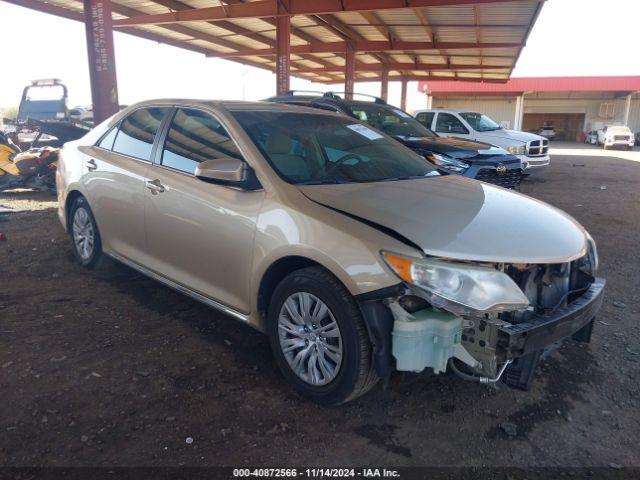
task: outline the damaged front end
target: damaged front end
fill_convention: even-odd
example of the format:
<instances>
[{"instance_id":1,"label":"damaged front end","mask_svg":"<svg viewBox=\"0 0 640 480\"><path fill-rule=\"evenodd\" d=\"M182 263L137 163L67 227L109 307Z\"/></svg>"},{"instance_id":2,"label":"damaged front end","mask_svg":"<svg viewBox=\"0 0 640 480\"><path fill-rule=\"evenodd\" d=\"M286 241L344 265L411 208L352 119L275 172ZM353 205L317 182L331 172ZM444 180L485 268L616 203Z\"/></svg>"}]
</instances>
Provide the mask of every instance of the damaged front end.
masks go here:
<instances>
[{"instance_id":1,"label":"damaged front end","mask_svg":"<svg viewBox=\"0 0 640 480\"><path fill-rule=\"evenodd\" d=\"M589 342L594 318L602 303L605 281L594 276L597 269L597 255L594 242L589 238L587 253L577 260L559 264L493 264L469 262L461 263L432 258L410 258L382 251L385 261L403 282L396 287L359 298L374 350L374 366L383 380L388 381L392 370L419 372L429 367L437 375L448 370L465 379L490 384L499 382L514 388L529 389L539 359L544 353L568 337L585 342Z\"/></svg>"}]
</instances>

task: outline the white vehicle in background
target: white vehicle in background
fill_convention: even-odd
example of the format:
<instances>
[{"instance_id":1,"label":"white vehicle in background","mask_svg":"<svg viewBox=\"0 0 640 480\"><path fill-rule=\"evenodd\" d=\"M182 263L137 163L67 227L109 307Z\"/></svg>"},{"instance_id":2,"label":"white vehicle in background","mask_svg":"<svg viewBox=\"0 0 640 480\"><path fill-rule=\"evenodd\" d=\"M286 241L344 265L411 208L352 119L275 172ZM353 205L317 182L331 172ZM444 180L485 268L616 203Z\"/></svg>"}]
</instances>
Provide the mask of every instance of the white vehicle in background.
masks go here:
<instances>
[{"instance_id":1,"label":"white vehicle in background","mask_svg":"<svg viewBox=\"0 0 640 480\"><path fill-rule=\"evenodd\" d=\"M549 141L553 140L556 135L555 128L551 125L544 125L540 130L538 133L541 136L548 139Z\"/></svg>"},{"instance_id":2,"label":"white vehicle in background","mask_svg":"<svg viewBox=\"0 0 640 480\"><path fill-rule=\"evenodd\" d=\"M597 131L597 144L604 147L606 149L613 147L624 147L627 149L633 148L635 141L635 137L632 131L627 126L615 125L611 125L605 126L602 129Z\"/></svg>"},{"instance_id":3,"label":"white vehicle in background","mask_svg":"<svg viewBox=\"0 0 640 480\"><path fill-rule=\"evenodd\" d=\"M549 140L539 135L515 130L507 130L486 115L475 112L439 109L414 111L414 115L418 121L435 132L440 136L448 137L453 136L487 143L501 147L510 153L520 158L525 175L531 174L548 166L550 162L549 149Z\"/></svg>"},{"instance_id":4,"label":"white vehicle in background","mask_svg":"<svg viewBox=\"0 0 640 480\"><path fill-rule=\"evenodd\" d=\"M82 123L93 124L93 113L92 106L84 107L78 106L69 110L69 118L73 121Z\"/></svg>"}]
</instances>

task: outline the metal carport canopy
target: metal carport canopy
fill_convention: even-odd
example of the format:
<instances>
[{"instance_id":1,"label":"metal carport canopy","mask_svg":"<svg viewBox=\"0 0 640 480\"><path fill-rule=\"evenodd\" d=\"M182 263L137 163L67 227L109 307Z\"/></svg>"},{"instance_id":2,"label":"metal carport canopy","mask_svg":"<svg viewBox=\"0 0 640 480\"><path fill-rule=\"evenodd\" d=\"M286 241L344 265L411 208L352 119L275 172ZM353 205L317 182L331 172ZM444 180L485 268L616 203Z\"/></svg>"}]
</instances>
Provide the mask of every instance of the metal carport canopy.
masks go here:
<instances>
[{"instance_id":1,"label":"metal carport canopy","mask_svg":"<svg viewBox=\"0 0 640 480\"><path fill-rule=\"evenodd\" d=\"M209 57L224 58L276 72L278 93L288 90L290 75L321 83L344 83L346 92L352 92L356 81L383 81L382 91L385 98L388 81L401 80L405 93L407 80L461 80L479 82L507 82L545 0L216 0L213 7L211 0L2 0L40 11L85 22L90 62L94 115L99 121L117 110L117 94L112 29L204 54Z\"/></svg>"}]
</instances>

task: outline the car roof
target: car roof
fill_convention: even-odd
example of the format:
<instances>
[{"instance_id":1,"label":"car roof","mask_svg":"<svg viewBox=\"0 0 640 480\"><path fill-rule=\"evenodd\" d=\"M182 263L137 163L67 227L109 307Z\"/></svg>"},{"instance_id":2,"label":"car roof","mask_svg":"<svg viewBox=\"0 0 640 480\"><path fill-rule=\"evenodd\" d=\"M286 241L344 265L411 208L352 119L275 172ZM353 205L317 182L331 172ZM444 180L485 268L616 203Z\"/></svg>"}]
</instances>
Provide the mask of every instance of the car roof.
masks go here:
<instances>
[{"instance_id":1,"label":"car roof","mask_svg":"<svg viewBox=\"0 0 640 480\"><path fill-rule=\"evenodd\" d=\"M294 106L282 103L259 101L216 100L173 98L163 98L161 99L152 99L139 102L128 106L124 111L130 111L147 106L184 106L210 108L219 108L231 111L249 110L272 111L284 111L299 112L303 109L309 113L318 114L334 114L333 112L320 110L302 106Z\"/></svg>"}]
</instances>

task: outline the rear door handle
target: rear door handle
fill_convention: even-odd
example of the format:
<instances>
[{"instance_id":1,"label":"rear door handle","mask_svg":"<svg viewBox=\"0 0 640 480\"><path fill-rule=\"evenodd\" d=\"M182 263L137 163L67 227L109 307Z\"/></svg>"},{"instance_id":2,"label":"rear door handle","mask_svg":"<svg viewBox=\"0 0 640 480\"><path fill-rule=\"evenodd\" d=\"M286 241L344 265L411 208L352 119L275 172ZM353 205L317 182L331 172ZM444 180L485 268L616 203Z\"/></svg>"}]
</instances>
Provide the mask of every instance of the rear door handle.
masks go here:
<instances>
[{"instance_id":1,"label":"rear door handle","mask_svg":"<svg viewBox=\"0 0 640 480\"><path fill-rule=\"evenodd\" d=\"M165 191L165 188L158 179L157 179L150 181L146 181L146 187L150 190L152 194L156 194L161 193Z\"/></svg>"},{"instance_id":2,"label":"rear door handle","mask_svg":"<svg viewBox=\"0 0 640 480\"><path fill-rule=\"evenodd\" d=\"M89 171L95 171L98 167L94 159L91 159L86 162L86 166Z\"/></svg>"}]
</instances>

